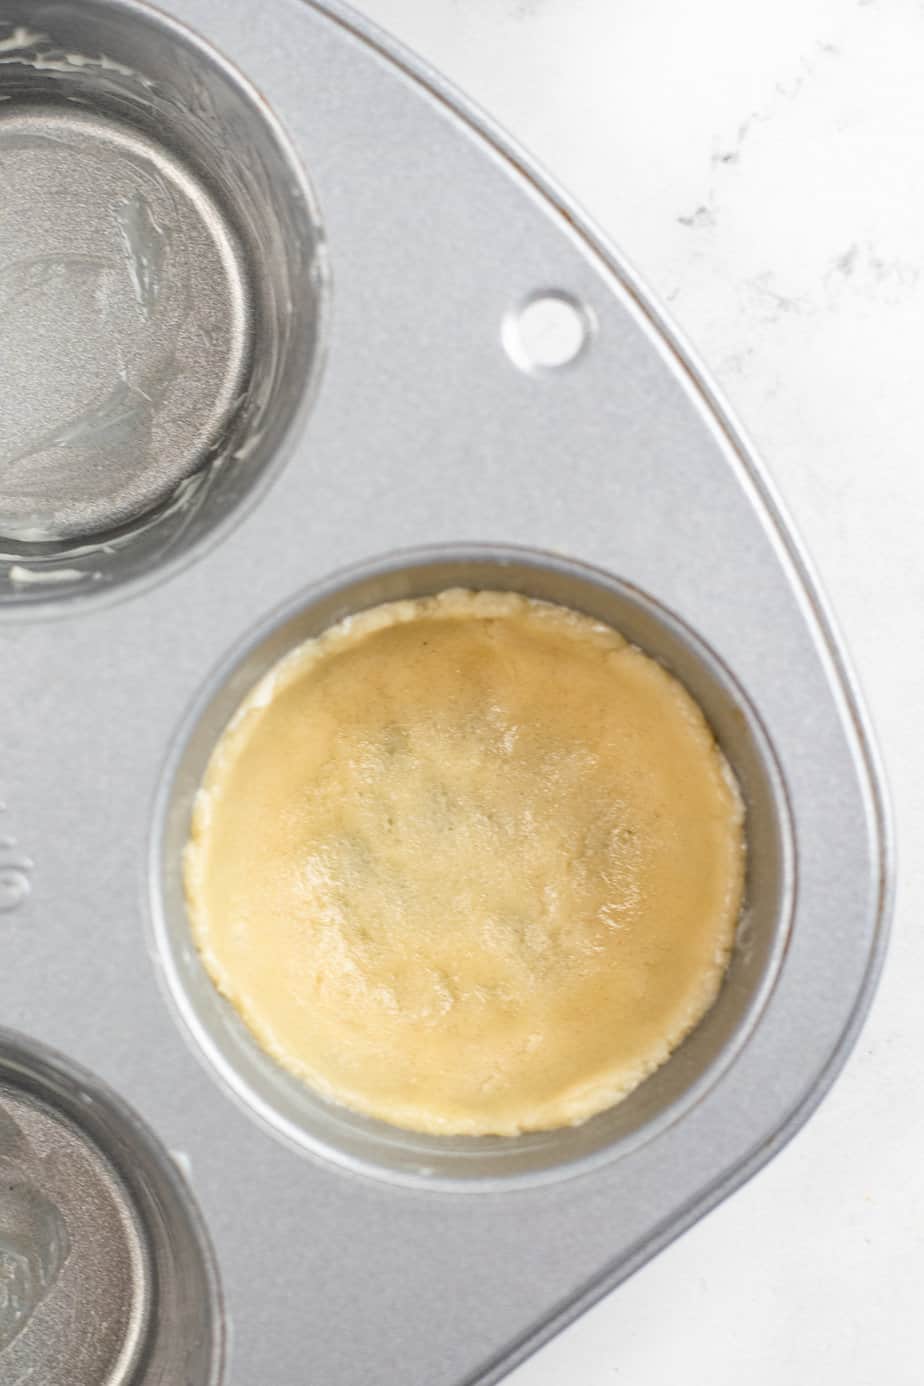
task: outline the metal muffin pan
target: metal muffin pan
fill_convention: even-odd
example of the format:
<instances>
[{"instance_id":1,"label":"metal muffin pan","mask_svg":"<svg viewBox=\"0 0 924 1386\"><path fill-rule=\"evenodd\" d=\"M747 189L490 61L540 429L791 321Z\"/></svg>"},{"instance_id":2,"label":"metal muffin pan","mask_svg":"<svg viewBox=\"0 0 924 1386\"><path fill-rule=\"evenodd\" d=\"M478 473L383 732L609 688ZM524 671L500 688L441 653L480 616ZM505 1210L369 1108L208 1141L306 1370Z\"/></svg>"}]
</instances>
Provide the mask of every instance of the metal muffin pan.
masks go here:
<instances>
[{"instance_id":1,"label":"metal muffin pan","mask_svg":"<svg viewBox=\"0 0 924 1386\"><path fill-rule=\"evenodd\" d=\"M21 505L3 543L0 817L0 1015L23 1072L41 1069L46 1045L90 1071L68 1089L90 1095L101 1082L133 1106L184 1171L187 1227L207 1226L224 1294L222 1310L204 1235L194 1231L202 1293L139 1251L137 1323L152 1321L151 1286L203 1307L199 1380L298 1386L308 1377L341 1385L490 1383L747 1177L795 1131L832 1081L858 1030L881 960L891 878L890 838L875 755L842 655L797 547L748 448L627 267L532 166L437 78L336 4L178 0L157 13L138 4L0 3L0 169L18 171L12 228L0 208L0 293L15 293L0 336L14 363L34 348L26 322L49 344L67 324L74 374L23 377L30 393L15 417L42 475L70 485L67 508L41 512L56 536L23 533ZM621 1107L572 1132L514 1142L426 1143L335 1112L273 1072L205 986L184 929L177 860L197 774L234 703L278 652L353 608L461 582L513 588L571 603L611 621L670 665L703 703L745 787L751 845L746 922L721 1002L670 1062ZM218 323L178 372L213 390L195 445L174 450L180 401L144 385L164 348L191 329L170 294L188 270L190 319L215 305ZM135 464L152 488L128 501L101 487L88 514L78 487L98 466L114 475ZM49 1283L38 1313L59 1314L68 1262L60 1251L26 1258ZM88 1135L130 1195L146 1154L120 1159L94 1129ZM24 442L0 425L0 459L22 480ZM119 381L153 396L125 420L111 402ZM117 1381L167 1383L139 1350ZM168 190L138 210L137 160ZM37 1099L68 1123L74 1115L61 1085ZM21 225L34 187L38 271ZM102 159L101 215L80 160ZM79 302L64 323L53 296L72 281ZM89 293L70 260L87 255L100 283ZM0 1352L0 1382L22 1346L27 1330ZM22 1083L0 1111L21 1127ZM118 356L129 323L139 377ZM113 305L106 333L92 331L101 298ZM68 149L68 171L53 162L59 134ZM557 314L564 347L545 332Z\"/></svg>"}]
</instances>

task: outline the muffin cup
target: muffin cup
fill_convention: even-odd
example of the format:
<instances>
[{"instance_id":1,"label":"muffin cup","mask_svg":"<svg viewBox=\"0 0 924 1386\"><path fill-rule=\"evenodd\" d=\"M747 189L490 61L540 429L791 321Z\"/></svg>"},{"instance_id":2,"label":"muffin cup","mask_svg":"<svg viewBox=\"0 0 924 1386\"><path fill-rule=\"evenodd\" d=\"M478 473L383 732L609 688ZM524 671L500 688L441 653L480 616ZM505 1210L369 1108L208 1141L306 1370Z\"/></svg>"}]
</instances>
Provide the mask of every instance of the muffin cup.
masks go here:
<instances>
[{"instance_id":1,"label":"muffin cup","mask_svg":"<svg viewBox=\"0 0 924 1386\"><path fill-rule=\"evenodd\" d=\"M448 546L391 555L338 575L297 597L250 634L212 674L186 719L171 753L158 800L151 859L152 913L156 951L172 1002L185 1029L212 1070L247 1110L289 1143L367 1174L425 1187L479 1190L513 1187L577 1173L640 1144L680 1116L703 1095L743 1045L770 992L786 943L792 907L792 828L783 783L767 736L732 675L694 633L645 594L609 575L576 562L534 551L497 546ZM511 1137L428 1137L361 1116L321 1097L261 1050L232 1006L218 994L193 944L184 900L181 858L190 833L192 804L213 748L242 700L266 672L289 651L343 618L384 602L424 596L454 587L512 591L574 608L610 625L670 669L700 704L739 782L745 800L748 853L746 896L731 963L718 999L702 1021L665 1064L621 1102L582 1125Z\"/></svg>"}]
</instances>

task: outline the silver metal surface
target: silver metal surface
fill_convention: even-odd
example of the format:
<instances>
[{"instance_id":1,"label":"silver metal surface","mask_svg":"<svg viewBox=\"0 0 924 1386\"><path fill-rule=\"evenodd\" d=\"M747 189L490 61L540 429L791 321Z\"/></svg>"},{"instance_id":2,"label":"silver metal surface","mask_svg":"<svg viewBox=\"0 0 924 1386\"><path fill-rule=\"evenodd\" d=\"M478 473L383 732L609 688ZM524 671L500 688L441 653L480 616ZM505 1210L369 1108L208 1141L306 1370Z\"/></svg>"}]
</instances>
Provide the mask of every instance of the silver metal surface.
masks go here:
<instances>
[{"instance_id":1,"label":"silver metal surface","mask_svg":"<svg viewBox=\"0 0 924 1386\"><path fill-rule=\"evenodd\" d=\"M0 1380L7 1386L41 1381L42 1386L127 1386L148 1383L211 1386L219 1379L222 1354L220 1312L210 1249L170 1160L133 1115L90 1076L25 1039L0 1030Z\"/></svg>"},{"instance_id":2,"label":"silver metal surface","mask_svg":"<svg viewBox=\"0 0 924 1386\"><path fill-rule=\"evenodd\" d=\"M273 0L257 8L230 0L165 0L211 47L137 5L0 0L0 45L18 22L85 56L78 80L95 82L109 118L113 62L143 74L195 111L189 53L240 137L213 140L214 165L227 171L273 166L258 195L224 198L221 210L240 238L255 305L252 362L271 359L262 405L239 415L246 456L198 472L199 486L86 555L12 553L0 612L2 753L0 835L0 1015L86 1064L136 1105L168 1148L181 1153L217 1248L233 1341L230 1382L301 1386L307 1377L344 1386L485 1386L745 1179L795 1131L832 1081L859 1029L881 960L892 873L888 829L875 756L842 655L800 553L748 448L624 263L524 158L431 75L331 1ZM489 1161L465 1176L454 1151L433 1159L382 1146L380 1131L331 1131L318 1113L294 1112L296 1145L277 1140L254 1117L254 1093L277 1108L287 1099L247 1072L251 1096L234 1103L210 1071L217 1063L242 1099L242 1064L210 1014L183 943L173 876L189 785L224 712L276 647L348 606L466 574L499 583L497 560L511 561L510 583L607 614L668 660L704 701L748 786L754 837L752 953L739 949L737 978L716 1014L613 1125L589 1125L569 1150L518 1152L510 1174ZM545 297L577 306L588 331L567 365L508 351L520 308ZM326 329L318 214L305 189L308 175L322 211L335 290ZM166 145L208 183L181 114ZM304 415L324 337L329 359L310 420ZM264 292L266 329L258 326L258 267L270 266ZM439 1187L465 1179L479 1188L466 1197ZM342 1165L373 1167L389 1178L365 1179ZM141 130L143 102L119 115ZM427 545L418 558L369 559ZM252 252L254 228L267 238L266 254ZM501 554L510 544L552 557ZM145 921L152 892L158 929Z\"/></svg>"}]
</instances>

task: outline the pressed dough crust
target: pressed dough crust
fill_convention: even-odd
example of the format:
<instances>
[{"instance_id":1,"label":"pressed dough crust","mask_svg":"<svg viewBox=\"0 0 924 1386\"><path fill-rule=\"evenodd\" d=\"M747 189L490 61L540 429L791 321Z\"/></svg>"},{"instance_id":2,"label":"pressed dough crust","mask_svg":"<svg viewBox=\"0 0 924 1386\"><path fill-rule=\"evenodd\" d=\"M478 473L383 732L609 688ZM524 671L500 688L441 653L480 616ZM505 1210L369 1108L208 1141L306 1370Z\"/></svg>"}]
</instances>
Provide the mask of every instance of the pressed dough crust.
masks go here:
<instances>
[{"instance_id":1,"label":"pressed dough crust","mask_svg":"<svg viewBox=\"0 0 924 1386\"><path fill-rule=\"evenodd\" d=\"M216 746L198 795L183 866L194 938L213 980L270 1055L328 1098L399 1126L428 1132L505 1135L578 1123L619 1100L666 1059L716 999L733 942L744 877L743 811L735 782L696 703L671 674L612 630L580 614L513 594L451 590L434 597L390 603L348 619L288 655L252 690Z\"/></svg>"}]
</instances>

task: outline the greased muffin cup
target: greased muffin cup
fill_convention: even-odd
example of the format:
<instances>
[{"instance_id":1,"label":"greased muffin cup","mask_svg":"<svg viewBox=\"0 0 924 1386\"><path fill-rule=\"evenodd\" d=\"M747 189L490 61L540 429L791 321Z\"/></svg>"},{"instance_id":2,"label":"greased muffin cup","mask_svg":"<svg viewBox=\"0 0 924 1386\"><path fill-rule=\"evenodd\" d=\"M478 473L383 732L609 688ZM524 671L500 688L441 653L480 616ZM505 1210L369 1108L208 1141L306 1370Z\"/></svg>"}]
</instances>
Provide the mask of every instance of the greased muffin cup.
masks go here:
<instances>
[{"instance_id":1,"label":"greased muffin cup","mask_svg":"<svg viewBox=\"0 0 924 1386\"><path fill-rule=\"evenodd\" d=\"M281 464L285 442L315 388L325 337L327 282L323 229L299 157L258 91L204 38L147 6L85 0L24 5L5 0L0 9L0 158L4 179L0 296L4 319L0 350L4 403L0 456L0 603L10 609L98 597L163 576L242 517Z\"/></svg>"},{"instance_id":2,"label":"greased muffin cup","mask_svg":"<svg viewBox=\"0 0 924 1386\"><path fill-rule=\"evenodd\" d=\"M8 1381L28 1380L30 1375L48 1386L122 1386L141 1381L182 1381L190 1386L214 1386L222 1377L224 1327L218 1278L211 1247L182 1172L139 1117L95 1077L63 1057L18 1034L4 1030L0 1034L0 1264L4 1293L0 1300L0 1363Z\"/></svg>"}]
</instances>

